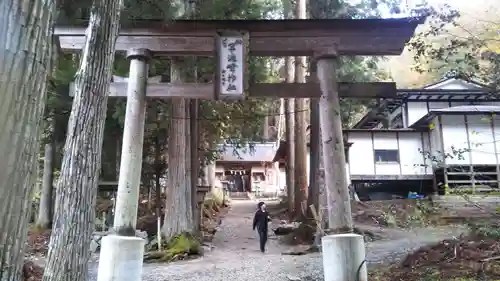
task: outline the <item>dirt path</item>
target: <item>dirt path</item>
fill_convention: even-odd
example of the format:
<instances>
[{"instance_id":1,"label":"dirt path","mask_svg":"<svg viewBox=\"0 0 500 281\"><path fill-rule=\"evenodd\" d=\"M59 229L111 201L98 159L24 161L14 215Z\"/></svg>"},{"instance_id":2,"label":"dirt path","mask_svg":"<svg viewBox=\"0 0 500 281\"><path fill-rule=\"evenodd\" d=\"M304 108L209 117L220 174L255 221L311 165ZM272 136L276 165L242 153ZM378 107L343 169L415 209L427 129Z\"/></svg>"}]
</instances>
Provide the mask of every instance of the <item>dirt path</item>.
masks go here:
<instances>
[{"instance_id":1,"label":"dirt path","mask_svg":"<svg viewBox=\"0 0 500 281\"><path fill-rule=\"evenodd\" d=\"M231 209L224 219L213 241L214 249L205 253L204 257L196 260L169 264L145 264L143 271L143 280L152 281L174 281L178 280L197 281L220 281L224 280L243 281L251 280L268 281L305 280L322 280L322 262L320 254L313 254L301 256L281 256L284 246L279 245L275 237L270 237L267 253L263 254L258 250L257 234L252 231L251 225L256 202L248 200L249 201L233 201ZM434 243L443 239L459 235L465 231L463 228L446 227L439 229L428 228L415 230L409 233L391 231L391 241L375 241L367 244L367 262L372 263L384 262L402 257L408 252L427 244ZM97 267L97 263L91 263L91 270L92 280L96 280L95 275Z\"/></svg>"}]
</instances>

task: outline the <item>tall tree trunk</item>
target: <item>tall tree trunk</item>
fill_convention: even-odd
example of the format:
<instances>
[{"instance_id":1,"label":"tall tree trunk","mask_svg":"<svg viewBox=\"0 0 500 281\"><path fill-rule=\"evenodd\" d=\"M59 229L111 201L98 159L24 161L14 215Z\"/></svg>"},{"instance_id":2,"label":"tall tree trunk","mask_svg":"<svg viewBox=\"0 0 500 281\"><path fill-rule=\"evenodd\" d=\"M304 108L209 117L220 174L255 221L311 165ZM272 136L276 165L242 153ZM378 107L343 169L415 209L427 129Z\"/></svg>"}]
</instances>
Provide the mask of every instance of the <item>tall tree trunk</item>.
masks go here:
<instances>
[{"instance_id":1,"label":"tall tree trunk","mask_svg":"<svg viewBox=\"0 0 500 281\"><path fill-rule=\"evenodd\" d=\"M295 210L295 183L294 179L295 177L294 173L295 171L294 167L295 161L295 150L294 125L295 121L294 116L294 107L295 99L285 99L285 106L286 140L287 148L286 171L286 176L287 196L289 213L293 214ZM287 80L293 80L293 71L290 75L290 67L292 72L293 70L292 58L286 58L287 72Z\"/></svg>"},{"instance_id":2,"label":"tall tree trunk","mask_svg":"<svg viewBox=\"0 0 500 281\"><path fill-rule=\"evenodd\" d=\"M200 209L197 205L197 191L200 166L199 155L199 138L198 115L198 106L199 108L198 100L194 99L190 101L190 122L191 150L191 201L193 212L193 218L195 230L197 233L200 229Z\"/></svg>"},{"instance_id":3,"label":"tall tree trunk","mask_svg":"<svg viewBox=\"0 0 500 281\"><path fill-rule=\"evenodd\" d=\"M123 132L122 127L117 124L113 124L112 131L112 137L110 141L112 145L109 149L109 158L106 159L106 161L109 161L108 166L108 172L109 180L114 182L118 181L118 177L120 161L121 160L120 155L118 149L114 148L119 146L115 145L124 137L122 136ZM121 145L119 148L121 149Z\"/></svg>"},{"instance_id":4,"label":"tall tree trunk","mask_svg":"<svg viewBox=\"0 0 500 281\"><path fill-rule=\"evenodd\" d=\"M57 112L51 111L52 117L50 128L50 143L45 145L43 174L42 179L42 186L37 218L35 224L38 229L46 229L51 228L53 219L54 211L53 205L54 201L54 170L56 166L56 150L58 141L61 135L63 135L61 124L61 121L57 115ZM58 93L62 93L67 94L66 90L57 89Z\"/></svg>"},{"instance_id":5,"label":"tall tree trunk","mask_svg":"<svg viewBox=\"0 0 500 281\"><path fill-rule=\"evenodd\" d=\"M197 201L198 180L200 167L199 154L199 142L198 109L199 105L198 100L192 99L187 102L187 113L189 117L189 122L188 126L190 150L189 157L190 171L189 175L191 188L188 200L190 200L193 217L193 229L196 234L200 234L201 225L199 209L197 205ZM188 12L190 19L196 19L196 15L198 14L198 7L196 1L189 1ZM198 61L197 57L193 57L191 61L193 64L193 82L198 84Z\"/></svg>"},{"instance_id":6,"label":"tall tree trunk","mask_svg":"<svg viewBox=\"0 0 500 281\"><path fill-rule=\"evenodd\" d=\"M36 171L41 123L46 97L46 81L51 72L50 58L52 54L51 29L55 5L55 1L8 1L0 1L0 70L0 86L2 90L2 100L0 104L0 155L2 162L0 173L0 280L20 280L29 215L31 211L31 197L36 180Z\"/></svg>"},{"instance_id":7,"label":"tall tree trunk","mask_svg":"<svg viewBox=\"0 0 500 281\"><path fill-rule=\"evenodd\" d=\"M104 134L103 147L102 164L101 171L102 169L100 180L103 181L109 181L114 182L118 180L118 175L117 173L119 165L119 162L117 162L118 156L118 152L116 148L117 138L121 138L121 133L117 132L123 130L114 124L111 124L111 126L106 126ZM113 104L108 104L108 108L114 108ZM107 114L113 114L113 110L108 110ZM107 122L108 124L111 122Z\"/></svg>"},{"instance_id":8,"label":"tall tree trunk","mask_svg":"<svg viewBox=\"0 0 500 281\"><path fill-rule=\"evenodd\" d=\"M327 198L324 181L324 171L322 161L322 154L319 109L319 99L310 99L310 181L308 201L308 206L314 206L320 216L321 221L319 221L321 228L317 228L315 238L314 245L320 246L323 233L320 229L327 229L328 217L325 211L328 209L326 197ZM316 71L311 66L310 77L311 81L317 81L316 76Z\"/></svg>"},{"instance_id":9,"label":"tall tree trunk","mask_svg":"<svg viewBox=\"0 0 500 281\"><path fill-rule=\"evenodd\" d=\"M104 128L107 108L107 94L110 83L114 58L115 44L119 30L120 10L123 3L119 0L103 0L94 2L87 32L86 42L76 78L76 85L75 94L68 126L60 177L57 184L56 195L57 201L55 210L54 229L51 236L47 265L45 269L43 281L88 281L88 261L90 257L90 241L94 228L96 195L98 186Z\"/></svg>"},{"instance_id":10,"label":"tall tree trunk","mask_svg":"<svg viewBox=\"0 0 500 281\"><path fill-rule=\"evenodd\" d=\"M115 177L114 181L118 182L119 174L119 170L121 159L121 153L123 142L123 132L119 132L116 137L115 141L116 149L115 156L116 154L115 165Z\"/></svg>"},{"instance_id":11,"label":"tall tree trunk","mask_svg":"<svg viewBox=\"0 0 500 281\"><path fill-rule=\"evenodd\" d=\"M313 205L317 211L319 209L319 198L320 190L318 178L319 178L320 168L319 166L320 162L320 136L319 113L319 105L317 99L310 99L310 161L309 165L310 167L310 171L309 175L310 181L308 199L308 206Z\"/></svg>"},{"instance_id":12,"label":"tall tree trunk","mask_svg":"<svg viewBox=\"0 0 500 281\"><path fill-rule=\"evenodd\" d=\"M185 147L184 156L186 172L184 173L186 186L185 191L186 195L185 199L187 202L186 204L190 210L192 218L194 219L193 207L192 202L192 194L193 190L192 183L192 151L193 147L191 141L191 125L190 102L189 98L184 100L185 116L184 122L185 128ZM195 224L193 219L189 228L193 231L195 230Z\"/></svg>"},{"instance_id":13,"label":"tall tree trunk","mask_svg":"<svg viewBox=\"0 0 500 281\"><path fill-rule=\"evenodd\" d=\"M156 210L155 210L158 217L161 217L161 196L162 192L161 183L162 170L161 155L161 146L160 144L158 132L157 133L155 137L155 147L154 151L155 155L154 161L155 179L155 200ZM156 121L159 122L159 120Z\"/></svg>"},{"instance_id":14,"label":"tall tree trunk","mask_svg":"<svg viewBox=\"0 0 500 281\"><path fill-rule=\"evenodd\" d=\"M53 141L45 145L44 160L43 174L42 183L42 187L39 206L38 210L38 214L35 225L39 229L46 229L50 228L52 220L52 200L54 163L54 147L55 145Z\"/></svg>"},{"instance_id":15,"label":"tall tree trunk","mask_svg":"<svg viewBox=\"0 0 500 281\"><path fill-rule=\"evenodd\" d=\"M295 118L294 114L295 110L294 103L295 105L295 99L285 99L285 116L286 138L287 149L286 170L286 175L287 197L289 214L293 215L295 211L295 198L294 194L295 188L294 174L295 170L294 168L295 160ZM292 57L287 57L285 60L285 83L294 83L294 70L295 70ZM292 4L290 0L283 0L284 14L286 19L292 19L293 15Z\"/></svg>"},{"instance_id":16,"label":"tall tree trunk","mask_svg":"<svg viewBox=\"0 0 500 281\"><path fill-rule=\"evenodd\" d=\"M166 191L165 217L162 232L167 241L172 238L184 232L193 232L193 215L190 197L187 197L188 194L187 190L191 188L188 184L187 179L187 163L185 154L187 149L186 144L186 99L172 99L170 112L171 124L169 128L168 157L168 185ZM181 66L178 61L172 60L171 65L171 83L181 82Z\"/></svg>"},{"instance_id":17,"label":"tall tree trunk","mask_svg":"<svg viewBox=\"0 0 500 281\"><path fill-rule=\"evenodd\" d=\"M307 202L308 189L307 170L307 153L306 128L307 100L303 98L295 98L295 105L295 174L294 178L295 184L295 213L298 218L305 218L305 214L307 213L307 208L305 205ZM295 57L295 83L305 83L306 57ZM306 19L306 0L297 0L295 7L295 19Z\"/></svg>"},{"instance_id":18,"label":"tall tree trunk","mask_svg":"<svg viewBox=\"0 0 500 281\"><path fill-rule=\"evenodd\" d=\"M276 139L277 143L277 147L279 147L281 143L282 139L282 133L284 126L284 114L285 108L284 110L285 101L282 97L280 100L279 115L278 114L276 119L277 137ZM275 182L277 189L278 194L282 188L281 175L280 162L278 161L274 163L275 175Z\"/></svg>"}]
</instances>

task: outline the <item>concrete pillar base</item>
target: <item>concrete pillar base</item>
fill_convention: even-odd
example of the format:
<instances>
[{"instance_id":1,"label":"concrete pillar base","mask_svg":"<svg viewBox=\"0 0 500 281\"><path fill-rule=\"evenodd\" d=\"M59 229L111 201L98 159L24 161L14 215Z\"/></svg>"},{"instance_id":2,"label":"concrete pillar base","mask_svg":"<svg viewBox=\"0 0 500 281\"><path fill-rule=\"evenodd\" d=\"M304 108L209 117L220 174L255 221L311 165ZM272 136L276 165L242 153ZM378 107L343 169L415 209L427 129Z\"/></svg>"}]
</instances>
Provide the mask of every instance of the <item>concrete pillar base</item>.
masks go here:
<instances>
[{"instance_id":1,"label":"concrete pillar base","mask_svg":"<svg viewBox=\"0 0 500 281\"><path fill-rule=\"evenodd\" d=\"M365 259L365 248L363 236L356 234L347 233L349 234L343 234L329 235L322 238L322 251L324 271L324 281L350 281L367 280L367 269Z\"/></svg>"},{"instance_id":2,"label":"concrete pillar base","mask_svg":"<svg viewBox=\"0 0 500 281\"><path fill-rule=\"evenodd\" d=\"M144 248L145 240L138 237L133 237L113 235L109 235L103 238L102 237L99 263L97 281L140 281L141 279L143 262Z\"/></svg>"}]
</instances>

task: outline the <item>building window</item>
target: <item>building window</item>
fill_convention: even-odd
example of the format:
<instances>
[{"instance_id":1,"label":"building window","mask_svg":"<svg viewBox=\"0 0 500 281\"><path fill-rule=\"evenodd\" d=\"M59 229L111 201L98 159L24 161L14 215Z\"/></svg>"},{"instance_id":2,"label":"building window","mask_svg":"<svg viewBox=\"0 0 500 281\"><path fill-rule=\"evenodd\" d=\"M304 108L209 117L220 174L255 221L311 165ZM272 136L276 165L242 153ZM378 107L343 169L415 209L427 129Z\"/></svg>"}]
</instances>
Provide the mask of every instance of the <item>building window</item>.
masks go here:
<instances>
[{"instance_id":1,"label":"building window","mask_svg":"<svg viewBox=\"0 0 500 281\"><path fill-rule=\"evenodd\" d=\"M398 150L394 149L395 150L376 150L374 151L375 161L377 163L399 163L399 155Z\"/></svg>"}]
</instances>

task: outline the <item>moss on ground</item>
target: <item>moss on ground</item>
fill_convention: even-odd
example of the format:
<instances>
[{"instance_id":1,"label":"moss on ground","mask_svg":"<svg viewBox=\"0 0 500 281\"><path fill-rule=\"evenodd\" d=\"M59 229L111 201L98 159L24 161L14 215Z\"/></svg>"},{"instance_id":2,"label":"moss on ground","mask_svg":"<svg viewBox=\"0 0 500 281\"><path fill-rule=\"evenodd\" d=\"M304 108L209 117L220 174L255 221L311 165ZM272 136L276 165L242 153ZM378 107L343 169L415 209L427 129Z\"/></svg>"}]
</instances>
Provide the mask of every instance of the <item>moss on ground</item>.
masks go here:
<instances>
[{"instance_id":1,"label":"moss on ground","mask_svg":"<svg viewBox=\"0 0 500 281\"><path fill-rule=\"evenodd\" d=\"M189 259L190 257L194 257L202 255L201 238L191 233L184 232L162 243L161 251L154 251L146 253L144 257L144 262L170 262L178 260ZM205 220L212 220L222 209L224 207L223 200L218 200L215 196L210 196L205 199L202 205L202 210ZM153 249L157 249L157 245L154 245Z\"/></svg>"},{"instance_id":2,"label":"moss on ground","mask_svg":"<svg viewBox=\"0 0 500 281\"><path fill-rule=\"evenodd\" d=\"M193 235L189 233L183 233L171 239L167 244L166 256L164 256L164 260L169 261L176 259L180 255L197 255L201 254L201 244L198 238Z\"/></svg>"},{"instance_id":3,"label":"moss on ground","mask_svg":"<svg viewBox=\"0 0 500 281\"><path fill-rule=\"evenodd\" d=\"M187 232L184 232L172 238L164 243L163 242L162 251L157 251L146 253L144 260L147 262L171 262L177 260L181 260L189 258L191 256L198 256L202 254L201 245L200 239L192 234Z\"/></svg>"}]
</instances>

